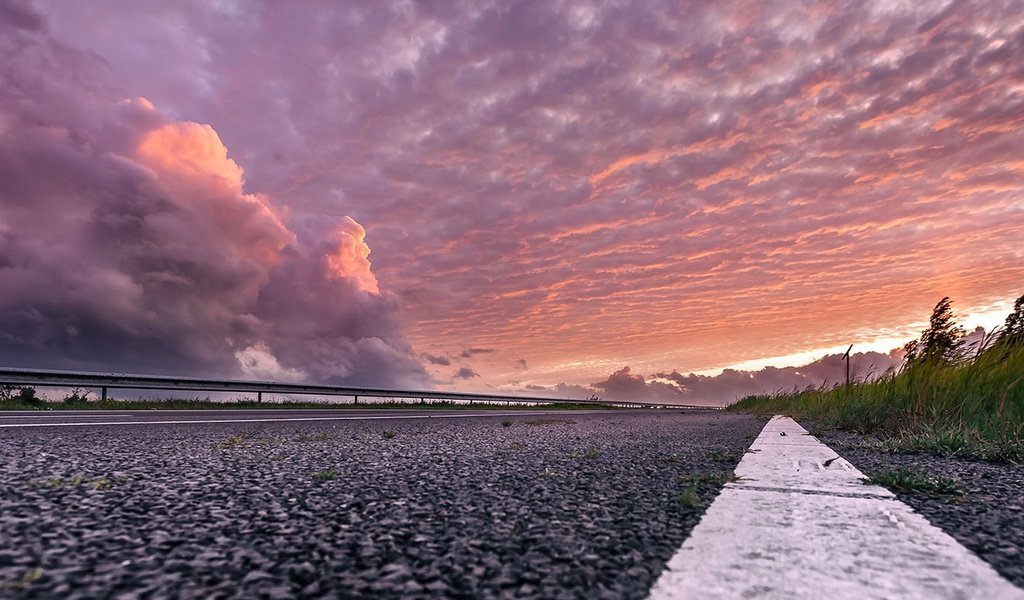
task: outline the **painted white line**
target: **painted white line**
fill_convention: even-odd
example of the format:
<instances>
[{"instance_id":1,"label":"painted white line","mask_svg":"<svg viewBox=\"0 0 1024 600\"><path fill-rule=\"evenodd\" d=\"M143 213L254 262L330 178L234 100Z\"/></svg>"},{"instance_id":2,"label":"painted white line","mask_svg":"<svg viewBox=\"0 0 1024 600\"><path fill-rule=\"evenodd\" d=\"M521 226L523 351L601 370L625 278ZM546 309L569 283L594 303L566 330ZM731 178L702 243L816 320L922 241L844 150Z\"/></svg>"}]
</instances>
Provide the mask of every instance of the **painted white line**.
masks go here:
<instances>
[{"instance_id":1,"label":"painted white line","mask_svg":"<svg viewBox=\"0 0 1024 600\"><path fill-rule=\"evenodd\" d=\"M697 598L828 598L832 600L877 598L984 599L1023 599L1024 592L1003 579L994 569L883 488L863 483L863 474L789 418L776 416L769 422L735 469L740 481L726 485L651 590L650 600Z\"/></svg>"},{"instance_id":2,"label":"painted white line","mask_svg":"<svg viewBox=\"0 0 1024 600\"><path fill-rule=\"evenodd\" d=\"M549 412L526 412L504 413L487 412L489 413L461 414L414 415L378 415L326 417L311 417L240 419L174 420L138 421L116 421L98 422L94 421L51 423L27 423L5 424L0 425L0 429L9 428L52 427L103 426L178 424L241 423L275 422L318 421L377 420L471 418L476 417L501 416L531 416L549 414Z\"/></svg>"}]
</instances>

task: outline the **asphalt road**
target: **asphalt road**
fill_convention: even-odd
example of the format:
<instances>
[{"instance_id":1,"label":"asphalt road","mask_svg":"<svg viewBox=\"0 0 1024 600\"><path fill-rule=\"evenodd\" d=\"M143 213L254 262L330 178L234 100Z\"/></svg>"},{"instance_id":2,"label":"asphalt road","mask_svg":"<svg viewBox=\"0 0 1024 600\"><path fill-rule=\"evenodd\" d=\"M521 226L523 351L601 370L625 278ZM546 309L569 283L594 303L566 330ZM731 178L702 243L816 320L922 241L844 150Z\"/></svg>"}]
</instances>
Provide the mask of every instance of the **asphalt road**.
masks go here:
<instances>
[{"instance_id":1,"label":"asphalt road","mask_svg":"<svg viewBox=\"0 0 1024 600\"><path fill-rule=\"evenodd\" d=\"M0 420L0 597L449 597L642 598L722 485L720 474L733 468L765 420L738 414L672 411L545 412L425 411L423 415L385 412L276 411L2 414Z\"/></svg>"}]
</instances>

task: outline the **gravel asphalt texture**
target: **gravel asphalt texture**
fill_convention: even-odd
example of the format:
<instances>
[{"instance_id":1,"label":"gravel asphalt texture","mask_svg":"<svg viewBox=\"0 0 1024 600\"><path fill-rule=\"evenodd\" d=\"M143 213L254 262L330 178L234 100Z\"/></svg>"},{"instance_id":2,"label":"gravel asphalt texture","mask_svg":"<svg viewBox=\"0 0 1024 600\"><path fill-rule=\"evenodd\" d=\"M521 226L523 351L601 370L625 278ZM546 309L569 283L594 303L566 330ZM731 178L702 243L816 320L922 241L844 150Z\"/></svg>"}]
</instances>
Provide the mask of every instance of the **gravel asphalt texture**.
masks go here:
<instances>
[{"instance_id":1,"label":"gravel asphalt texture","mask_svg":"<svg viewBox=\"0 0 1024 600\"><path fill-rule=\"evenodd\" d=\"M869 477L887 471L902 470L936 479L952 480L962 493L946 494L913 490L891 489L899 498L994 567L1006 578L1018 586L1024 587L1024 466L921 454L907 454L882 451L878 439L845 432L830 431L823 434L815 430L816 435Z\"/></svg>"},{"instance_id":2,"label":"gravel asphalt texture","mask_svg":"<svg viewBox=\"0 0 1024 600\"><path fill-rule=\"evenodd\" d=\"M673 410L427 420L54 427L0 430L0 596L17 598L316 597L446 597L643 598L721 487L714 474L731 471L767 419L748 415Z\"/></svg>"}]
</instances>

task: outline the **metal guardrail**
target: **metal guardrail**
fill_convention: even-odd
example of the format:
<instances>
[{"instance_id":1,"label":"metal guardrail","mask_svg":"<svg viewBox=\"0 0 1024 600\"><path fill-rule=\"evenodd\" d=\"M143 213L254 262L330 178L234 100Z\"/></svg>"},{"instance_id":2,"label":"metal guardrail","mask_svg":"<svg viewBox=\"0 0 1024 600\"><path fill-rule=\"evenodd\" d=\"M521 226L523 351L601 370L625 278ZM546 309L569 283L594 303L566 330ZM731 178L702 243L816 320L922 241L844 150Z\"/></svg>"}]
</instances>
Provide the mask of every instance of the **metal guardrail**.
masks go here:
<instances>
[{"instance_id":1,"label":"metal guardrail","mask_svg":"<svg viewBox=\"0 0 1024 600\"><path fill-rule=\"evenodd\" d=\"M360 397L451 401L552 404L562 403L589 404L605 406L658 407L697 409L715 409L716 407L680 405L638 401L584 400L524 396L423 390L405 390L271 382L227 380L179 377L22 369L0 368L0 385L45 387L93 388L102 390L102 399L106 399L108 389L160 390L175 391L255 393L261 402L263 394L300 395L352 397L357 404Z\"/></svg>"}]
</instances>

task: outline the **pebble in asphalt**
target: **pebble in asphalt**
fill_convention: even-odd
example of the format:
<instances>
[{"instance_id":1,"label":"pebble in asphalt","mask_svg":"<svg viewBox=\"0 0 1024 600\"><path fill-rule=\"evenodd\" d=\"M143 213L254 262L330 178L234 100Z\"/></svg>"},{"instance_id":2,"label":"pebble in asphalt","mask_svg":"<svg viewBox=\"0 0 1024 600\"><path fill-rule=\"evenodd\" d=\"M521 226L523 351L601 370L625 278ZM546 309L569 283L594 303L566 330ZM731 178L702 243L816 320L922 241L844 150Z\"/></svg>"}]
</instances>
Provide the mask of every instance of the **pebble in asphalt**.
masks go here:
<instances>
[{"instance_id":1,"label":"pebble in asphalt","mask_svg":"<svg viewBox=\"0 0 1024 600\"><path fill-rule=\"evenodd\" d=\"M18 597L426 597L642 598L720 488L720 473L731 471L767 419L739 414L670 411L624 412L427 420L15 429L0 432L0 595Z\"/></svg>"}]
</instances>

